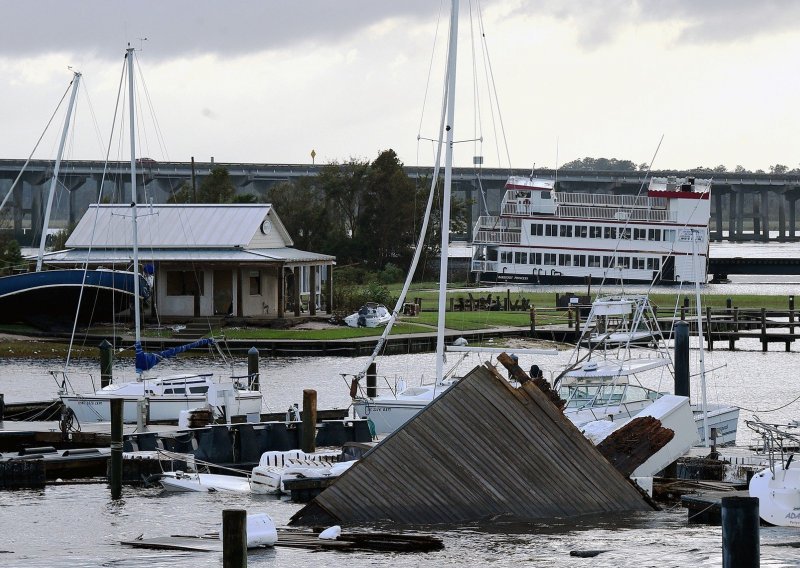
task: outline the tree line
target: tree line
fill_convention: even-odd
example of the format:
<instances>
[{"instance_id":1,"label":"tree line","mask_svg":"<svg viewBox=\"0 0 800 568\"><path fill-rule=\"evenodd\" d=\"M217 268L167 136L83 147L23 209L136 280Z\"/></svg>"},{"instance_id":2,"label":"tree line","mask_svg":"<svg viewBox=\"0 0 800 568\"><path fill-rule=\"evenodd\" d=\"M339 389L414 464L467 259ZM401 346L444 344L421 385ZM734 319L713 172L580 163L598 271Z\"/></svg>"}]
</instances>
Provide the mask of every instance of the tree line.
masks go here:
<instances>
[{"instance_id":1,"label":"tree line","mask_svg":"<svg viewBox=\"0 0 800 568\"><path fill-rule=\"evenodd\" d=\"M642 163L637 166L632 160L621 160L614 158L595 158L587 157L565 163L558 169L588 171L646 171L650 168L648 163ZM751 171L738 164L731 172L723 164L712 168L703 166L699 166L689 169L685 173L709 173L764 174L768 173L777 175L792 174L800 174L800 168L791 169L787 166L782 164L769 165L769 172L759 169Z\"/></svg>"},{"instance_id":2,"label":"tree line","mask_svg":"<svg viewBox=\"0 0 800 568\"><path fill-rule=\"evenodd\" d=\"M389 271L387 281L397 280L398 270L401 277L409 265L417 243L430 188L430 179L420 178L415 181L406 174L403 164L392 149L382 151L374 161L353 158L344 162L332 162L323 166L316 177L303 177L279 183L268 189L265 195L239 194L225 167L215 167L198 187L195 196L190 184L182 184L169 201L173 203L250 203L265 202L273 205L297 248L335 256L338 266L358 265L372 272ZM429 257L438 255L441 231L441 183L437 183L434 206L426 237L423 242L423 252ZM467 228L467 202L454 196L451 200L451 232L464 232Z\"/></svg>"}]
</instances>

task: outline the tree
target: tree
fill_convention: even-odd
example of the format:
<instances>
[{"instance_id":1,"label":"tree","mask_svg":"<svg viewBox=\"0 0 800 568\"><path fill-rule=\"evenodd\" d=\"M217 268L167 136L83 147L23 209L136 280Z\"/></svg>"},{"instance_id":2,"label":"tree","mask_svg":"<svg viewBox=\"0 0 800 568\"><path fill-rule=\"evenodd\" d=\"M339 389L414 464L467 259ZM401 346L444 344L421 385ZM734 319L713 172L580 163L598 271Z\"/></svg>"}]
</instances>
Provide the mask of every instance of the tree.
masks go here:
<instances>
[{"instance_id":1,"label":"tree","mask_svg":"<svg viewBox=\"0 0 800 568\"><path fill-rule=\"evenodd\" d=\"M232 202L235 195L235 186L230 178L227 168L220 166L212 168L209 175L202 182L198 188L197 195L197 203L212 203L219 204Z\"/></svg>"},{"instance_id":2,"label":"tree","mask_svg":"<svg viewBox=\"0 0 800 568\"><path fill-rule=\"evenodd\" d=\"M713 169L713 172L716 173L725 173L728 171L727 170L726 166L722 165L719 165Z\"/></svg>"},{"instance_id":3,"label":"tree","mask_svg":"<svg viewBox=\"0 0 800 568\"><path fill-rule=\"evenodd\" d=\"M789 169L788 166L781 164L776 164L769 167L770 173L777 175L782 175L787 173Z\"/></svg>"},{"instance_id":4,"label":"tree","mask_svg":"<svg viewBox=\"0 0 800 568\"><path fill-rule=\"evenodd\" d=\"M365 189L370 166L369 162L351 158L350 161L340 164L334 161L322 168L317 178L333 215L339 220L334 229L340 239L347 238L351 239L356 238L357 223L361 202Z\"/></svg>"},{"instance_id":5,"label":"tree","mask_svg":"<svg viewBox=\"0 0 800 568\"><path fill-rule=\"evenodd\" d=\"M4 236L0 241L0 267L3 272L8 272L16 266L23 264L23 259L20 248L19 243L14 239Z\"/></svg>"},{"instance_id":6,"label":"tree","mask_svg":"<svg viewBox=\"0 0 800 568\"><path fill-rule=\"evenodd\" d=\"M574 160L561 165L561 169L570 170L614 171L636 171L638 166L629 160L619 160L615 158L610 159L604 158L594 158L586 157L586 158Z\"/></svg>"},{"instance_id":7,"label":"tree","mask_svg":"<svg viewBox=\"0 0 800 568\"><path fill-rule=\"evenodd\" d=\"M750 171L740 165L737 165L734 170L734 173L741 174L746 173L750 173Z\"/></svg>"},{"instance_id":8,"label":"tree","mask_svg":"<svg viewBox=\"0 0 800 568\"><path fill-rule=\"evenodd\" d=\"M402 163L393 150L389 149L382 152L370 165L362 200L357 219L357 234L364 237L359 239L362 253L372 266L381 270L389 261L404 266L408 264L416 237L414 233L415 221L415 184L405 173Z\"/></svg>"},{"instance_id":9,"label":"tree","mask_svg":"<svg viewBox=\"0 0 800 568\"><path fill-rule=\"evenodd\" d=\"M302 250L310 250L330 253L330 242L328 238L330 225L323 194L316 186L314 178L302 177L290 182L283 182L272 187L270 191L270 201L275 208L296 247Z\"/></svg>"}]
</instances>

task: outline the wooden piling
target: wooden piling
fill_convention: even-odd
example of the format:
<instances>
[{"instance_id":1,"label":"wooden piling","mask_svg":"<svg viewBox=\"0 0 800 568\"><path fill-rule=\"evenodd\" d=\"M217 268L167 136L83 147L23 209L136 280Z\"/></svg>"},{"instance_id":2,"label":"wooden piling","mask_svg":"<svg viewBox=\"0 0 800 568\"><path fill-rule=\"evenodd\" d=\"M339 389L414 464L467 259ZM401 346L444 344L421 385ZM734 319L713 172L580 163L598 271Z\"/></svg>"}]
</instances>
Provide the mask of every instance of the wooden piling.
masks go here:
<instances>
[{"instance_id":1,"label":"wooden piling","mask_svg":"<svg viewBox=\"0 0 800 568\"><path fill-rule=\"evenodd\" d=\"M768 349L768 344L766 334L766 309L762 307L761 310L761 333L762 351L767 353Z\"/></svg>"},{"instance_id":2,"label":"wooden piling","mask_svg":"<svg viewBox=\"0 0 800 568\"><path fill-rule=\"evenodd\" d=\"M122 486L123 436L123 416L124 400L120 398L114 398L110 400L111 414L111 448L110 471L111 498L115 500L121 498Z\"/></svg>"},{"instance_id":3,"label":"wooden piling","mask_svg":"<svg viewBox=\"0 0 800 568\"><path fill-rule=\"evenodd\" d=\"M760 564L760 537L759 502L758 498L748 497L723 497L721 501L722 521L722 568L758 568Z\"/></svg>"},{"instance_id":4,"label":"wooden piling","mask_svg":"<svg viewBox=\"0 0 800 568\"><path fill-rule=\"evenodd\" d=\"M227 509L222 512L223 528L222 534L223 548L223 568L242 568L247 566L247 514L246 510L240 509Z\"/></svg>"},{"instance_id":5,"label":"wooden piling","mask_svg":"<svg viewBox=\"0 0 800 568\"><path fill-rule=\"evenodd\" d=\"M790 333L793 334L794 332L794 323L795 319L794 308L794 295L789 295L789 313Z\"/></svg>"},{"instance_id":6,"label":"wooden piling","mask_svg":"<svg viewBox=\"0 0 800 568\"><path fill-rule=\"evenodd\" d=\"M374 398L377 394L377 376L376 363L372 362L368 367L366 375L367 387L367 391L366 393L368 398Z\"/></svg>"},{"instance_id":7,"label":"wooden piling","mask_svg":"<svg viewBox=\"0 0 800 568\"><path fill-rule=\"evenodd\" d=\"M536 329L536 310L535 306L531 306L530 311L530 331L531 337L533 337L535 333Z\"/></svg>"},{"instance_id":8,"label":"wooden piling","mask_svg":"<svg viewBox=\"0 0 800 568\"><path fill-rule=\"evenodd\" d=\"M259 350L255 347L251 347L248 351L247 362L248 360L248 380L250 384L249 387L252 390L260 390L259 360Z\"/></svg>"},{"instance_id":9,"label":"wooden piling","mask_svg":"<svg viewBox=\"0 0 800 568\"><path fill-rule=\"evenodd\" d=\"M100 375L101 389L111 384L113 377L112 373L113 365L113 346L109 341L104 339L99 345L100 353L100 361L101 373Z\"/></svg>"},{"instance_id":10,"label":"wooden piling","mask_svg":"<svg viewBox=\"0 0 800 568\"><path fill-rule=\"evenodd\" d=\"M307 453L313 453L316 449L315 441L316 437L317 411L317 394L316 390L310 389L303 389L303 396L302 423L302 436L301 449Z\"/></svg>"}]
</instances>

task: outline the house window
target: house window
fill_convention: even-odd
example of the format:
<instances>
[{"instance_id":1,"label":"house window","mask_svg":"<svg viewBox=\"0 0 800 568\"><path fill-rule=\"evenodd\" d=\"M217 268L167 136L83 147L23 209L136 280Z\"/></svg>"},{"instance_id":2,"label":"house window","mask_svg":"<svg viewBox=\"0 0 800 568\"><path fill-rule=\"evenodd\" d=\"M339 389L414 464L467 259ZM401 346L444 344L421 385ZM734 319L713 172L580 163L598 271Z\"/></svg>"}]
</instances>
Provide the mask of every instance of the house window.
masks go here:
<instances>
[{"instance_id":1,"label":"house window","mask_svg":"<svg viewBox=\"0 0 800 568\"><path fill-rule=\"evenodd\" d=\"M167 296L185 296L204 295L204 275L202 271L195 272L191 271L167 271Z\"/></svg>"},{"instance_id":2,"label":"house window","mask_svg":"<svg viewBox=\"0 0 800 568\"><path fill-rule=\"evenodd\" d=\"M556 265L556 254L552 253L544 253L544 265Z\"/></svg>"},{"instance_id":3,"label":"house window","mask_svg":"<svg viewBox=\"0 0 800 568\"><path fill-rule=\"evenodd\" d=\"M531 225L531 235L534 236L542 236L543 234L543 224L537 223L535 223Z\"/></svg>"},{"instance_id":4,"label":"house window","mask_svg":"<svg viewBox=\"0 0 800 568\"><path fill-rule=\"evenodd\" d=\"M260 271L250 271L249 276L249 294L252 296L261 296L261 275Z\"/></svg>"}]
</instances>

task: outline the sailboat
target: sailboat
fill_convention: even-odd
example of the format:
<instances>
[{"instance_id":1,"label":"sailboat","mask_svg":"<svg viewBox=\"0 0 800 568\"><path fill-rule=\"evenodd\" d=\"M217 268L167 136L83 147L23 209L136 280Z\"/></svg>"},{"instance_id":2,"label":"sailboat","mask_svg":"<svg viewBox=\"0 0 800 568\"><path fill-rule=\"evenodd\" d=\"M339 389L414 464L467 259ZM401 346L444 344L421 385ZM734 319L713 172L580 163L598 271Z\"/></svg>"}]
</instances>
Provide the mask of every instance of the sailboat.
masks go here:
<instances>
[{"instance_id":1,"label":"sailboat","mask_svg":"<svg viewBox=\"0 0 800 568\"><path fill-rule=\"evenodd\" d=\"M145 278L133 271L79 268L43 270L43 262L48 228L64 150L82 76L80 72L74 72L70 92L70 97L52 175L42 227L42 232L34 271L0 277L0 322L10 323L24 321L39 325L48 325L56 321L88 321L93 317L95 321L129 308L134 298L147 299L151 293ZM0 206L0 210L4 206L23 174L28 162L24 166Z\"/></svg>"},{"instance_id":2,"label":"sailboat","mask_svg":"<svg viewBox=\"0 0 800 568\"><path fill-rule=\"evenodd\" d=\"M438 315L435 376L432 384L410 386L401 378L388 394L377 394L368 388L365 392L359 382L367 375L365 371L354 377L351 387L354 411L360 417L370 419L376 434L388 434L399 428L459 380L452 372L445 372L445 322L450 216L454 133L455 97L459 0L451 0L451 7L446 72L446 89L441 112L436 158L429 197L420 233L420 245L425 236L431 214L434 193L439 176L442 145L445 149L445 163L442 193L441 244L438 297ZM404 286L389 320L367 364L368 369L382 349L405 299L423 247L417 246ZM448 346L447 350L465 353L470 351L463 340L456 340L457 345ZM515 350L515 352L555 355L555 350Z\"/></svg>"},{"instance_id":3,"label":"sailboat","mask_svg":"<svg viewBox=\"0 0 800 568\"><path fill-rule=\"evenodd\" d=\"M211 337L155 353L144 352L141 341L141 302L135 302L135 361L137 378L133 381L111 384L88 394L71 393L67 371L61 373L60 390L59 395L62 402L81 422L110 421L110 399L123 399L123 421L136 422L139 416L140 402L144 401L149 410L149 419L153 421L177 421L182 411L203 407L210 407L218 414L227 416L260 414L262 403L261 393L235 379L223 384L215 382L211 373L197 373L151 378L145 378L143 374L165 359L173 357L192 348L216 345ZM138 267L138 241L136 192L135 119L133 59L134 50L129 46L126 52L128 79L130 134L130 162L132 197L131 214L133 261L134 267ZM139 278L134 280L134 297L139 297Z\"/></svg>"}]
</instances>

